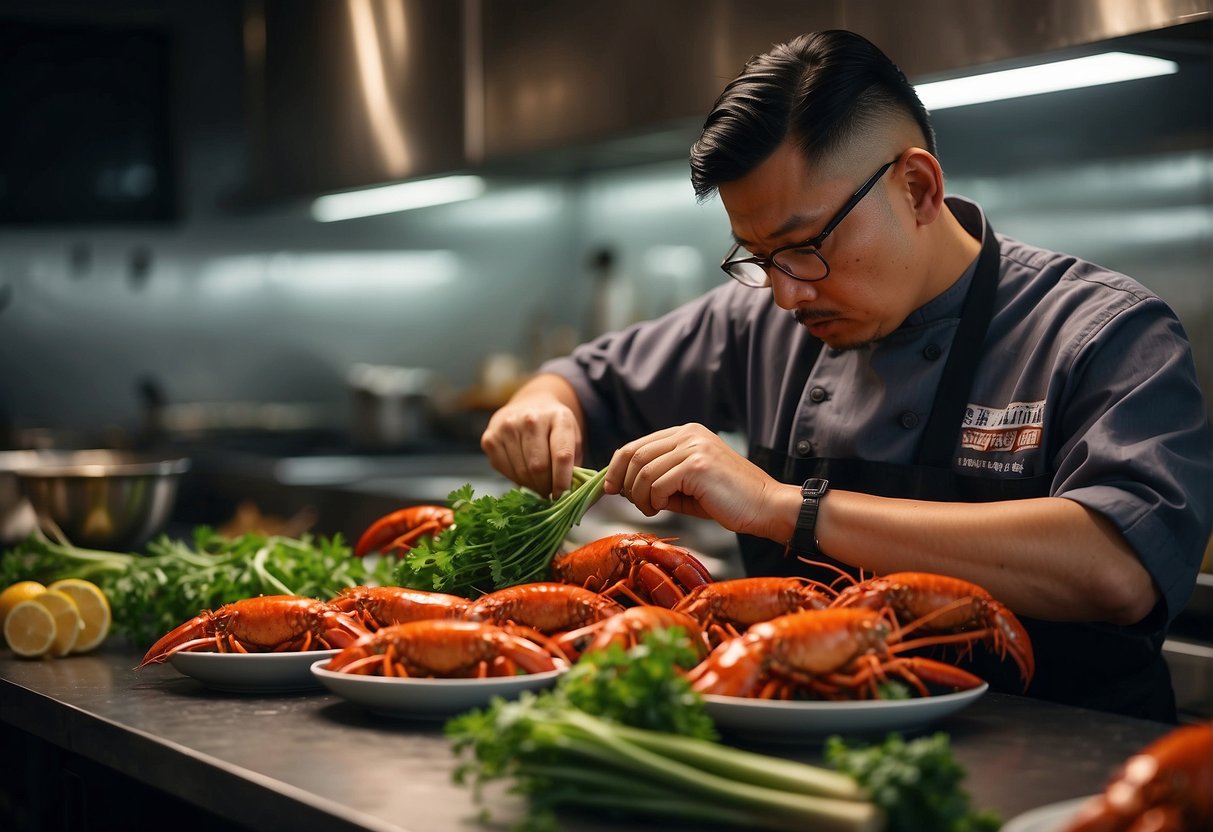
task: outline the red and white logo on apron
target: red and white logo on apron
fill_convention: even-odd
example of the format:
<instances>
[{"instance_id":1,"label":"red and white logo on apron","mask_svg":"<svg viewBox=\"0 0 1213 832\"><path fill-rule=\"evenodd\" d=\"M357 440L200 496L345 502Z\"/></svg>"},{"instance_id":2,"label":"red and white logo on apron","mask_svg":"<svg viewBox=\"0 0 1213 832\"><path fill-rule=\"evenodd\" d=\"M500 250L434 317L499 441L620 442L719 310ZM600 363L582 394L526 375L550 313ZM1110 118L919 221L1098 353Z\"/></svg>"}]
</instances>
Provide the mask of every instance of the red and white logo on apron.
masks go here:
<instances>
[{"instance_id":1,"label":"red and white logo on apron","mask_svg":"<svg viewBox=\"0 0 1213 832\"><path fill-rule=\"evenodd\" d=\"M967 405L961 431L961 446L965 449L982 453L1011 453L1040 447L1042 442L1044 409L1045 401L1032 402L1012 402L1002 409L971 403Z\"/></svg>"}]
</instances>

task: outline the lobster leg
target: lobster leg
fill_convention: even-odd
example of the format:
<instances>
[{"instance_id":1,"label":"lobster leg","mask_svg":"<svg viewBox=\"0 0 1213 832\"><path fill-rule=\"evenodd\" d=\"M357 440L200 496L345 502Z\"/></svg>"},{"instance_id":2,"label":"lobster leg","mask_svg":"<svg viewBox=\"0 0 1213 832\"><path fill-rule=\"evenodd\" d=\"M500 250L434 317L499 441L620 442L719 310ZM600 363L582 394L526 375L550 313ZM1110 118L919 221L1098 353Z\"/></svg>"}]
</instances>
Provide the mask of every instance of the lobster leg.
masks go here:
<instances>
[{"instance_id":1,"label":"lobster leg","mask_svg":"<svg viewBox=\"0 0 1213 832\"><path fill-rule=\"evenodd\" d=\"M1000 658L1004 658L1009 654L1017 666L1026 691L1034 672L1033 656L1014 649L1008 643L1004 632L996 627L988 627L981 629L964 631L956 633L921 636L894 646L893 651L900 651L937 645L958 644L964 649L971 651L973 643L989 639Z\"/></svg>"},{"instance_id":2,"label":"lobster leg","mask_svg":"<svg viewBox=\"0 0 1213 832\"><path fill-rule=\"evenodd\" d=\"M635 563L629 571L628 576L600 593L608 596L623 595L638 604L672 608L687 595L687 591L713 581L710 574L698 560L686 556L676 547L668 546L661 540L646 548L645 560ZM631 588L638 587L640 593Z\"/></svg>"}]
</instances>

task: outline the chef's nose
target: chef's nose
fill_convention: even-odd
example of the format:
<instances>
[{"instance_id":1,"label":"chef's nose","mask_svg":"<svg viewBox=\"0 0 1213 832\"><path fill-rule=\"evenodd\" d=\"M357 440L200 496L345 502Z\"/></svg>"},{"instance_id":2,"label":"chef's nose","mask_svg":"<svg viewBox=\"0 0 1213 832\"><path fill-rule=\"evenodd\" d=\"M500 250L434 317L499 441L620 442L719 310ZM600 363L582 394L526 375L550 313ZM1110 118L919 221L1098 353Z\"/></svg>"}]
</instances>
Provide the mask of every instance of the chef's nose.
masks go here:
<instances>
[{"instance_id":1,"label":"chef's nose","mask_svg":"<svg viewBox=\"0 0 1213 832\"><path fill-rule=\"evenodd\" d=\"M779 307L790 311L805 303L815 301L820 294L818 282L813 282L794 279L775 267L770 267L769 272L774 300Z\"/></svg>"}]
</instances>

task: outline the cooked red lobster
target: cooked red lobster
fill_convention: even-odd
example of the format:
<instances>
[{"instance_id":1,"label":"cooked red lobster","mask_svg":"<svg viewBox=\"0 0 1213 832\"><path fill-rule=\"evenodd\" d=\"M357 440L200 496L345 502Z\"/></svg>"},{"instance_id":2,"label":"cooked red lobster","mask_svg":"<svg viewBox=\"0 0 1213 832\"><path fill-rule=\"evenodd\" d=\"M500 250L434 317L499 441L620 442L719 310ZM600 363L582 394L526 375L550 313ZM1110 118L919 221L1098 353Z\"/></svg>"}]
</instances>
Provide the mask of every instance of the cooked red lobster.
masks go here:
<instances>
[{"instance_id":1,"label":"cooked red lobster","mask_svg":"<svg viewBox=\"0 0 1213 832\"><path fill-rule=\"evenodd\" d=\"M896 628L885 614L863 609L828 609L796 612L751 626L745 633L721 644L688 675L694 689L701 693L756 698L789 699L804 695L825 699L877 698L881 683L897 678L913 687L921 697L930 695L929 684L960 690L981 686L982 679L960 668L927 658L901 657L896 654L918 646L914 640L898 643L902 631Z\"/></svg>"},{"instance_id":2,"label":"cooked red lobster","mask_svg":"<svg viewBox=\"0 0 1213 832\"><path fill-rule=\"evenodd\" d=\"M244 599L212 611L205 611L166 634L147 651L139 667L164 662L177 651L240 652L244 653L302 651L338 648L348 646L369 632L351 616L329 603L299 596L277 595Z\"/></svg>"},{"instance_id":3,"label":"cooked red lobster","mask_svg":"<svg viewBox=\"0 0 1213 832\"><path fill-rule=\"evenodd\" d=\"M512 586L482 596L470 605L464 616L469 620L501 624L510 623L532 627L543 633L550 635L570 630L605 619L622 611L624 607L609 597L575 585L552 582L535 582Z\"/></svg>"},{"instance_id":4,"label":"cooked red lobster","mask_svg":"<svg viewBox=\"0 0 1213 832\"><path fill-rule=\"evenodd\" d=\"M1025 691L1034 675L1034 652L1027 632L1013 613L981 587L967 581L939 574L901 571L860 582L841 591L832 606L841 608L852 607L890 611L901 628L916 632L916 644L959 644L965 653L976 643L984 643L1004 658L1008 655L1016 662ZM934 634L928 643L925 633Z\"/></svg>"},{"instance_id":5,"label":"cooked red lobster","mask_svg":"<svg viewBox=\"0 0 1213 832\"><path fill-rule=\"evenodd\" d=\"M521 632L487 623L441 619L433 619L389 626L366 636L344 649L328 662L327 669L350 674L432 678L481 678L543 672L567 667L567 662L535 631Z\"/></svg>"},{"instance_id":6,"label":"cooked red lobster","mask_svg":"<svg viewBox=\"0 0 1213 832\"><path fill-rule=\"evenodd\" d=\"M1064 832L1204 832L1213 827L1213 724L1206 723L1176 728L1130 757L1112 777L1104 792L1088 800L1065 828Z\"/></svg>"},{"instance_id":7,"label":"cooked red lobster","mask_svg":"<svg viewBox=\"0 0 1213 832\"><path fill-rule=\"evenodd\" d=\"M694 588L712 581L711 573L690 551L650 534L624 533L605 537L553 558L551 571L555 580L584 587L608 596L627 600L633 603L672 607Z\"/></svg>"},{"instance_id":8,"label":"cooked red lobster","mask_svg":"<svg viewBox=\"0 0 1213 832\"><path fill-rule=\"evenodd\" d=\"M827 588L806 578L792 577L751 577L714 582L697 587L675 605L674 609L687 614L696 620L707 633L713 646L740 634L752 625L803 609L824 609L830 605L835 596Z\"/></svg>"},{"instance_id":9,"label":"cooked red lobster","mask_svg":"<svg viewBox=\"0 0 1213 832\"><path fill-rule=\"evenodd\" d=\"M383 587L358 586L345 589L330 602L342 611L352 615L369 630L373 631L385 626L413 621L440 618L460 618L464 616L471 602L456 595L393 586Z\"/></svg>"}]
</instances>

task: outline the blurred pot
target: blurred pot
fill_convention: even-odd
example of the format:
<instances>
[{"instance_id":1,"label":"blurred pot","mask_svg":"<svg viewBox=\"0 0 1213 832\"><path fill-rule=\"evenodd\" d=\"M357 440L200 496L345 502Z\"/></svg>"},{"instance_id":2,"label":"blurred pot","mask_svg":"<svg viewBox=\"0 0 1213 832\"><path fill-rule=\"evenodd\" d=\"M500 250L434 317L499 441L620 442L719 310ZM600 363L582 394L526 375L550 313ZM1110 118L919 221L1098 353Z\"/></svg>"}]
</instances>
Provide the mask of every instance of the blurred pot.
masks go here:
<instances>
[{"instance_id":1,"label":"blurred pot","mask_svg":"<svg viewBox=\"0 0 1213 832\"><path fill-rule=\"evenodd\" d=\"M181 458L162 458L111 450L59 452L43 457L36 465L17 469L15 473L43 531L53 538L64 538L76 546L113 551L136 551L162 529L170 516L176 497L179 478L189 467L189 461Z\"/></svg>"},{"instance_id":2,"label":"blurred pot","mask_svg":"<svg viewBox=\"0 0 1213 832\"><path fill-rule=\"evenodd\" d=\"M431 440L435 405L435 374L428 369L364 364L352 366L347 376L353 407L353 440L357 445L367 448L395 448L419 445Z\"/></svg>"}]
</instances>

